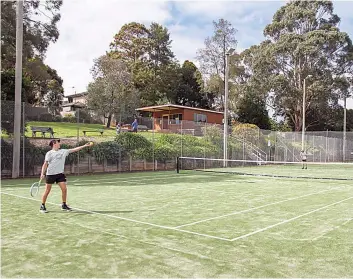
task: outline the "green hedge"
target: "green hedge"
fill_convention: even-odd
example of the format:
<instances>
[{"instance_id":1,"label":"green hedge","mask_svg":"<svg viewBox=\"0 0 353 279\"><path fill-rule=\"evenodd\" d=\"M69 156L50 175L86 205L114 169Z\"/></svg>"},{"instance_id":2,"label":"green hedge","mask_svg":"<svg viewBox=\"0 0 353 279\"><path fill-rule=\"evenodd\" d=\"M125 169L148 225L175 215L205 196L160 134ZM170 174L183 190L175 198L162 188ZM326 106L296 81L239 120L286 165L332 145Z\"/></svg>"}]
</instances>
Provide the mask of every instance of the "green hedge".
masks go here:
<instances>
[{"instance_id":1,"label":"green hedge","mask_svg":"<svg viewBox=\"0 0 353 279\"><path fill-rule=\"evenodd\" d=\"M106 162L113 164L117 163L121 160L125 160L129 158L146 160L151 161L156 160L163 163L169 160L174 160L176 157L181 155L181 148L183 151L182 156L199 157L218 157L222 152L222 147L214 137L206 138L201 138L189 135L164 134L153 142L138 134L134 133L122 133L117 136L114 141L109 141L97 143L92 147L81 150L79 154L75 153L69 154L65 163L72 165L77 163L78 159L82 160L88 156L92 156L98 164L102 164ZM50 150L50 146L39 147L32 144L26 139L25 148L26 146L25 167L27 174L31 173L35 167L43 163L46 152ZM12 170L12 143L2 139L1 146L1 170ZM76 146L62 144L62 149L70 149ZM84 145L87 141L81 141L79 145ZM234 149L239 147L230 144Z\"/></svg>"}]
</instances>

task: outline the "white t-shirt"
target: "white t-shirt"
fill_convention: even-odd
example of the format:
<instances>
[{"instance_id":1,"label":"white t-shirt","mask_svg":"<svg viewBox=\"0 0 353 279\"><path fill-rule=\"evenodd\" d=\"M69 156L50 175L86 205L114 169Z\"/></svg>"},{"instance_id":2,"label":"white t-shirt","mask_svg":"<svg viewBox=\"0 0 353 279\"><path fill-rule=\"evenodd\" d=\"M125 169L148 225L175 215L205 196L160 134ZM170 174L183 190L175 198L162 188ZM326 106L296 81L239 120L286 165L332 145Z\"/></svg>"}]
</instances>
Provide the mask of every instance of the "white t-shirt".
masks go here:
<instances>
[{"instance_id":1,"label":"white t-shirt","mask_svg":"<svg viewBox=\"0 0 353 279\"><path fill-rule=\"evenodd\" d=\"M47 152L45 157L45 161L48 162L48 167L46 173L46 175L52 175L59 174L64 172L65 161L70 152L68 149L60 149L56 151L55 150L51 150Z\"/></svg>"},{"instance_id":2,"label":"white t-shirt","mask_svg":"<svg viewBox=\"0 0 353 279\"><path fill-rule=\"evenodd\" d=\"M302 152L301 153L302 160L307 160L307 156L306 153Z\"/></svg>"}]
</instances>

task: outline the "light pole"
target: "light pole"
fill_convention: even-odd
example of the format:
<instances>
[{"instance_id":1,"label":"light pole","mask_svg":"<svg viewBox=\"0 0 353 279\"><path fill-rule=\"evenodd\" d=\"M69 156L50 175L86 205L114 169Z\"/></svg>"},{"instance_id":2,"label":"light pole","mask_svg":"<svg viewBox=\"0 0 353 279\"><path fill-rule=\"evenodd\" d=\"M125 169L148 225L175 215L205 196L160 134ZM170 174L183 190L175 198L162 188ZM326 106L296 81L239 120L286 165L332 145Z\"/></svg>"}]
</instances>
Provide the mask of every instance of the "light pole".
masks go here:
<instances>
[{"instance_id":1,"label":"light pole","mask_svg":"<svg viewBox=\"0 0 353 279\"><path fill-rule=\"evenodd\" d=\"M224 143L223 141L224 157L223 166L226 167L227 167L228 152L227 146L228 146L227 142L228 132L228 120L227 116L228 108L228 89L229 69L229 61L230 55L232 55L234 53L235 49L231 48L226 54L226 58L225 77L225 87L224 106Z\"/></svg>"},{"instance_id":2,"label":"light pole","mask_svg":"<svg viewBox=\"0 0 353 279\"><path fill-rule=\"evenodd\" d=\"M306 103L306 79L312 77L312 75L308 75L308 76L304 78L303 87L303 98L302 115L302 147L302 151L304 151L305 143L305 125L306 111L305 107Z\"/></svg>"},{"instance_id":3,"label":"light pole","mask_svg":"<svg viewBox=\"0 0 353 279\"><path fill-rule=\"evenodd\" d=\"M346 125L347 111L347 98L348 97L344 96L344 115L343 132L343 162L347 161L346 160L346 131L347 123Z\"/></svg>"},{"instance_id":4,"label":"light pole","mask_svg":"<svg viewBox=\"0 0 353 279\"><path fill-rule=\"evenodd\" d=\"M21 108L22 76L22 61L23 39L23 1L17 1L16 14L16 53L15 76L15 96L14 119L14 129L13 136L14 134L13 149L12 178L19 178L20 156L20 148L21 126Z\"/></svg>"}]
</instances>

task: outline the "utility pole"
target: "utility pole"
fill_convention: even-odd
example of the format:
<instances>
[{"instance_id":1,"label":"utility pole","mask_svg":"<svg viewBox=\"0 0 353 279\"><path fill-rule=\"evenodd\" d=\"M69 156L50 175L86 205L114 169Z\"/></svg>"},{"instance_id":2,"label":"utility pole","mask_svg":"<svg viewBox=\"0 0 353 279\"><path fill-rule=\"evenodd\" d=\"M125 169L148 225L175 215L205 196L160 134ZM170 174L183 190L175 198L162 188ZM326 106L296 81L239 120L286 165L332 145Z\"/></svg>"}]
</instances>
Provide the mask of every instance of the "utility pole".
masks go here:
<instances>
[{"instance_id":1,"label":"utility pole","mask_svg":"<svg viewBox=\"0 0 353 279\"><path fill-rule=\"evenodd\" d=\"M305 151L305 128L306 122L305 124L306 118L306 79L311 77L313 76L309 75L305 78L304 77L303 92L303 97L302 114L302 151Z\"/></svg>"},{"instance_id":2,"label":"utility pole","mask_svg":"<svg viewBox=\"0 0 353 279\"><path fill-rule=\"evenodd\" d=\"M225 83L224 112L224 132L223 145L224 157L223 166L227 168L228 150L228 101L228 90L229 70L229 65L230 55L232 55L235 50L232 48L226 53L226 57L225 76Z\"/></svg>"},{"instance_id":3,"label":"utility pole","mask_svg":"<svg viewBox=\"0 0 353 279\"><path fill-rule=\"evenodd\" d=\"M343 162L347 161L346 160L346 131L347 123L346 125L347 115L347 107L346 100L347 102L347 98L345 95L344 100L344 114L343 131Z\"/></svg>"},{"instance_id":4,"label":"utility pole","mask_svg":"<svg viewBox=\"0 0 353 279\"><path fill-rule=\"evenodd\" d=\"M14 132L13 153L12 178L19 178L20 160L21 124L21 100L22 78L22 61L23 39L23 0L17 0L16 17L16 59L15 82L15 96L14 119Z\"/></svg>"}]
</instances>

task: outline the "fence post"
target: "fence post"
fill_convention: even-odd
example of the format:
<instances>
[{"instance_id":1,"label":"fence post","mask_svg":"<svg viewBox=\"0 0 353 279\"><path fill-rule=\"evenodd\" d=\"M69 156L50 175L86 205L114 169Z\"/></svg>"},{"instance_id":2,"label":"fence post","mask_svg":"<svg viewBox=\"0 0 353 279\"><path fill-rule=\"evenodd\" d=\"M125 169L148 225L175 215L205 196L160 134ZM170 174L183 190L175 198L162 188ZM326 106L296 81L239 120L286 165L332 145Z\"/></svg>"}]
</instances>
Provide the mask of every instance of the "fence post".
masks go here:
<instances>
[{"instance_id":1,"label":"fence post","mask_svg":"<svg viewBox=\"0 0 353 279\"><path fill-rule=\"evenodd\" d=\"M22 153L22 177L25 177L25 128L25 102L22 103L23 107L22 112L23 112L22 117L22 144L23 148Z\"/></svg>"},{"instance_id":2,"label":"fence post","mask_svg":"<svg viewBox=\"0 0 353 279\"><path fill-rule=\"evenodd\" d=\"M77 109L77 147L79 144L79 113L80 109L78 107ZM77 154L77 175L79 175L79 166L80 160L79 155L80 151L78 151Z\"/></svg>"},{"instance_id":3,"label":"fence post","mask_svg":"<svg viewBox=\"0 0 353 279\"><path fill-rule=\"evenodd\" d=\"M153 114L152 119L152 162L156 161L155 160L155 136L154 138L155 134L155 119ZM155 168L153 163L153 171L155 171Z\"/></svg>"},{"instance_id":4,"label":"fence post","mask_svg":"<svg viewBox=\"0 0 353 279\"><path fill-rule=\"evenodd\" d=\"M328 152L328 130L326 130L326 135L325 139L326 143L325 144L325 162L329 161L328 160L329 153Z\"/></svg>"},{"instance_id":5,"label":"fence post","mask_svg":"<svg viewBox=\"0 0 353 279\"><path fill-rule=\"evenodd\" d=\"M313 153L313 163L315 160L315 135L313 135L312 137L312 141L313 149L312 147Z\"/></svg>"}]
</instances>

